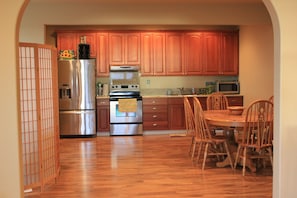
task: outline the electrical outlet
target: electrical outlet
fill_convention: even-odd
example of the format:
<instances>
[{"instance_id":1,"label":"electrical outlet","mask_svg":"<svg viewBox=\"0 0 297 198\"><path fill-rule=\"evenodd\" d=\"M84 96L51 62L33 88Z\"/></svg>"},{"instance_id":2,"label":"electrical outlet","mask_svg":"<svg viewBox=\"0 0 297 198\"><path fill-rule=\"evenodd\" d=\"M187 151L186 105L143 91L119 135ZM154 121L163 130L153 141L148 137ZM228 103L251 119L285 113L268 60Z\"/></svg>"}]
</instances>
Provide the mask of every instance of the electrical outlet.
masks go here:
<instances>
[{"instance_id":1,"label":"electrical outlet","mask_svg":"<svg viewBox=\"0 0 297 198\"><path fill-rule=\"evenodd\" d=\"M150 84L150 80L147 80L146 83L148 86Z\"/></svg>"}]
</instances>

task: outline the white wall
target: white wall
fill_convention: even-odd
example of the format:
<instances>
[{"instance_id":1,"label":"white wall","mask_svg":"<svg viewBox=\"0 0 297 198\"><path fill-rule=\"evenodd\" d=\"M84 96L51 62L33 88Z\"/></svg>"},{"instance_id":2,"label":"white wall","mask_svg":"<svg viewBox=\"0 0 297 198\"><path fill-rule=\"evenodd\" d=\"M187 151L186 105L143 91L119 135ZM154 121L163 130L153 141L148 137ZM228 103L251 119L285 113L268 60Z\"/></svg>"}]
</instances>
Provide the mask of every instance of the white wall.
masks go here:
<instances>
[{"instance_id":1,"label":"white wall","mask_svg":"<svg viewBox=\"0 0 297 198\"><path fill-rule=\"evenodd\" d=\"M268 25L263 25L259 26L240 26L240 64L239 77L241 84L241 92L244 96L244 105L246 106L254 100L261 99L267 99L273 95L273 91L274 75L273 71L274 67L274 58L273 60L274 52L273 31L272 26Z\"/></svg>"},{"instance_id":2,"label":"white wall","mask_svg":"<svg viewBox=\"0 0 297 198\"><path fill-rule=\"evenodd\" d=\"M1 160L0 167L0 198L15 198L22 197L23 182L21 168L21 143L20 139L21 137L18 124L18 114L20 113L18 107L18 93L17 86L18 88L17 73L17 40L16 42L17 34L16 27L18 27L17 20L19 12L23 2L23 0L15 0L3 1L0 1L0 11L1 15L0 20L0 25L2 28L0 40L1 44L0 49L0 57L1 61L0 68L0 88L1 92L0 103L0 132L1 136L0 141L0 156Z\"/></svg>"},{"instance_id":3,"label":"white wall","mask_svg":"<svg viewBox=\"0 0 297 198\"><path fill-rule=\"evenodd\" d=\"M276 113L275 118L275 142L274 157L279 160L274 161L274 196L282 198L292 198L296 197L297 191L296 185L297 181L297 173L296 169L297 165L297 157L296 153L297 147L297 124L296 120L297 104L297 99L296 86L297 80L296 76L297 70L296 52L297 40L297 27L294 22L296 15L297 1L283 0L284 1L271 0L272 4L271 9L275 29L274 33L275 49L275 90L275 109ZM269 1L267 1L267 5L270 6Z\"/></svg>"},{"instance_id":4,"label":"white wall","mask_svg":"<svg viewBox=\"0 0 297 198\"><path fill-rule=\"evenodd\" d=\"M122 2L114 0L106 1L85 1L81 4L77 3L57 3L57 1L46 1L47 3L36 0L29 4L24 14L20 31L20 41L25 42L44 43L44 24L61 25L81 25L85 24L92 25L140 25L144 24L151 25L228 25L240 24L242 25L253 24L270 24L270 18L265 6L256 6L250 4L239 6L226 6L226 4L221 4L217 3L210 6L193 3L186 4L186 1L168 6L168 1L161 4L155 5L154 2L146 4L142 2L130 4L125 1Z\"/></svg>"}]
</instances>

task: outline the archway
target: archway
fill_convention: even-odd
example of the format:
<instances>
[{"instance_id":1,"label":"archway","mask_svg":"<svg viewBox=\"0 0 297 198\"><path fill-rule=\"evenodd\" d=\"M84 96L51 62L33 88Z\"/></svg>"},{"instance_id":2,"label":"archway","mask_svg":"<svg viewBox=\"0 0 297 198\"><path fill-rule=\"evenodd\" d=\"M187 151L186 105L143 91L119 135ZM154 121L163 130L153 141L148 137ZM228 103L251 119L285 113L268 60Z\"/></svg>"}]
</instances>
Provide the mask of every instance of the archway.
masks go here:
<instances>
[{"instance_id":1,"label":"archway","mask_svg":"<svg viewBox=\"0 0 297 198\"><path fill-rule=\"evenodd\" d=\"M276 12L275 11L271 3L271 0L264 0L265 5L267 8L271 16L273 24L274 38L275 46L275 50L274 54L275 56L274 61L275 59L274 72L275 77L274 88L274 93L275 97L276 107L279 108L279 103L280 97L279 93L280 87L279 89L280 84L279 73L280 67L279 69L280 56L279 45L280 47L279 41L280 43L279 29L279 25ZM24 0L24 4L23 8L20 12L18 20L17 28L16 33L18 36L18 30L22 16L23 13L26 7L30 0ZM279 170L278 167L277 163L279 158L279 154L275 152L275 163L274 170ZM275 130L280 131L279 128L279 116L278 118L277 116L275 120L276 122ZM278 171L274 171L273 181L274 179L274 181L278 181L279 175L278 176ZM279 144L279 134L276 134L275 140L275 144L277 148ZM274 195L278 194L278 186L274 183ZM276 109L276 113L278 116L279 112L279 109Z\"/></svg>"}]
</instances>

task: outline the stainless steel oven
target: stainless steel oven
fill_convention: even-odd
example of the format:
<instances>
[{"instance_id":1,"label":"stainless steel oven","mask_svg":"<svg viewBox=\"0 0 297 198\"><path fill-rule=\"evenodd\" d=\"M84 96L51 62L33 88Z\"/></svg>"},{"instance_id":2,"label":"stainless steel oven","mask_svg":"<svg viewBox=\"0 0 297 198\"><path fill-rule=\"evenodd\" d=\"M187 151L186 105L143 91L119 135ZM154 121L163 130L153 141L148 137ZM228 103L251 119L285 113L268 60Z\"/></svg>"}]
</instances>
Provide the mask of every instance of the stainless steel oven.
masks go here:
<instances>
[{"instance_id":1,"label":"stainless steel oven","mask_svg":"<svg viewBox=\"0 0 297 198\"><path fill-rule=\"evenodd\" d=\"M124 96L120 97L110 97L110 135L142 135L143 133L142 107L142 97L140 96ZM129 103L135 103L132 108L135 108L135 110L127 111L121 111L120 108L121 103L123 100L126 104L125 99Z\"/></svg>"},{"instance_id":2,"label":"stainless steel oven","mask_svg":"<svg viewBox=\"0 0 297 198\"><path fill-rule=\"evenodd\" d=\"M109 92L110 100L110 135L142 135L143 133L142 106L142 98L140 94L138 66L111 66L110 75L110 94Z\"/></svg>"}]
</instances>

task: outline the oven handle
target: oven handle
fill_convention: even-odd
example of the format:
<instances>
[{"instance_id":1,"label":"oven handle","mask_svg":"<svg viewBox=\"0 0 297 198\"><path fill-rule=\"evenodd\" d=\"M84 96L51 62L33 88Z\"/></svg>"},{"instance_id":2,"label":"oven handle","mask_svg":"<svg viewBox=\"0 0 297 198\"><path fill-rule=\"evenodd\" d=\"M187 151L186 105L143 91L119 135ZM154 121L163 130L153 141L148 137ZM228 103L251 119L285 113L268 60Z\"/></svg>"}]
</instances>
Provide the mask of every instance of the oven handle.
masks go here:
<instances>
[{"instance_id":1,"label":"oven handle","mask_svg":"<svg viewBox=\"0 0 297 198\"><path fill-rule=\"evenodd\" d=\"M109 101L118 101L120 99L129 99L136 98L138 102L139 101L142 101L142 97L115 97L117 98L113 97L111 97L110 96Z\"/></svg>"}]
</instances>

